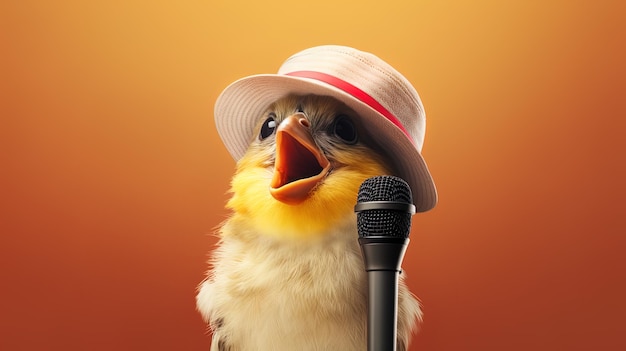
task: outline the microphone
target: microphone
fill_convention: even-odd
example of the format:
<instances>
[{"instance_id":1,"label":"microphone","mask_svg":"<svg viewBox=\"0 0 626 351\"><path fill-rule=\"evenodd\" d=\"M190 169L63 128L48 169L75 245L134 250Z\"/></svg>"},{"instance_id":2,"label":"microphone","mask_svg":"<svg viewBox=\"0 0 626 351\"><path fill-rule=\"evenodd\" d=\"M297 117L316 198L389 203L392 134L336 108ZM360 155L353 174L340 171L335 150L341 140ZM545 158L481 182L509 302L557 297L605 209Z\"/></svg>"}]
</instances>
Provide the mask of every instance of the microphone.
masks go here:
<instances>
[{"instance_id":1,"label":"microphone","mask_svg":"<svg viewBox=\"0 0 626 351\"><path fill-rule=\"evenodd\" d=\"M398 280L402 262L408 243L411 224L411 217L415 212L410 187L403 179L393 176L377 176L365 180L360 187L355 208L357 215L358 239L361 249L368 278L368 322L367 326L368 334L368 351L395 351L397 346L397 320Z\"/></svg>"}]
</instances>

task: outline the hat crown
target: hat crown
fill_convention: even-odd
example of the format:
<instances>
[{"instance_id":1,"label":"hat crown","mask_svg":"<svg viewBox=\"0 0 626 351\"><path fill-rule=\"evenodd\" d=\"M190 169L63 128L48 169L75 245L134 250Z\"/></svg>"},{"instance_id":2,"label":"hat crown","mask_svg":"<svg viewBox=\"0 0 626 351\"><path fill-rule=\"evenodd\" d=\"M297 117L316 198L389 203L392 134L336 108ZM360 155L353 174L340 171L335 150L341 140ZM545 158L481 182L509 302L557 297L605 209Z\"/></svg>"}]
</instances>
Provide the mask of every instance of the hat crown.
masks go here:
<instances>
[{"instance_id":1,"label":"hat crown","mask_svg":"<svg viewBox=\"0 0 626 351\"><path fill-rule=\"evenodd\" d=\"M417 150L421 152L424 140L425 130L425 114L421 100L416 90L407 79L390 65L375 55L349 47L333 45L325 45L307 49L297 53L287 59L278 70L278 75L287 75L297 72L318 72L336 78L361 91L366 94L390 113L400 123Z\"/></svg>"}]
</instances>

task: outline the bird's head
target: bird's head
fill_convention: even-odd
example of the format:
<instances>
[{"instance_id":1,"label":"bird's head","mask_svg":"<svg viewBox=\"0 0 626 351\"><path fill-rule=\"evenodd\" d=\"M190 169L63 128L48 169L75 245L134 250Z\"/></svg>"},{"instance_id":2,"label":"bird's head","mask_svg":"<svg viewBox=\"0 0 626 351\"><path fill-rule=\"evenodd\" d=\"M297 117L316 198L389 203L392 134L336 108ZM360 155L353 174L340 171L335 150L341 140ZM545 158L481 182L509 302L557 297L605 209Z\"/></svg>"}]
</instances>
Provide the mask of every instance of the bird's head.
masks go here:
<instances>
[{"instance_id":1,"label":"bird's head","mask_svg":"<svg viewBox=\"0 0 626 351\"><path fill-rule=\"evenodd\" d=\"M363 180L373 176L392 173L378 149L360 125L358 116L344 104L331 97L313 95L301 96L290 95L274 102L258 119L254 138L244 156L238 161L236 173L232 181L232 196L227 206L253 223L256 232L280 238L318 237L343 221L351 219L358 189Z\"/></svg>"}]
</instances>

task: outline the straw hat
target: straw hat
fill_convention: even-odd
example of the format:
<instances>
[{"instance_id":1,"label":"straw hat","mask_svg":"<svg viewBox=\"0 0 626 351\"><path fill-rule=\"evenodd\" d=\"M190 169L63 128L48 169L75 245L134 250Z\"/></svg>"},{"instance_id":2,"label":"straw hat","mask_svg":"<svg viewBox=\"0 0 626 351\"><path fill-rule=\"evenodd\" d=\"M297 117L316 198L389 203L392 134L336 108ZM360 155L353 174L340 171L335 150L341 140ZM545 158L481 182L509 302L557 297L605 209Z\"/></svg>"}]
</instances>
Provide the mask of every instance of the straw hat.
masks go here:
<instances>
[{"instance_id":1,"label":"straw hat","mask_svg":"<svg viewBox=\"0 0 626 351\"><path fill-rule=\"evenodd\" d=\"M327 45L310 48L297 53L286 60L279 69L277 74L262 74L245 77L230 84L217 99L215 107L215 118L217 130L224 144L236 161L244 155L253 136L254 128L259 118L271 103L288 94L312 94L330 96L344 103L356 112L370 135L386 153L398 173L410 186L417 212L425 212L437 204L437 191L421 152L425 133L425 113L417 92L407 79L392 67L375 55L344 46Z\"/></svg>"}]
</instances>

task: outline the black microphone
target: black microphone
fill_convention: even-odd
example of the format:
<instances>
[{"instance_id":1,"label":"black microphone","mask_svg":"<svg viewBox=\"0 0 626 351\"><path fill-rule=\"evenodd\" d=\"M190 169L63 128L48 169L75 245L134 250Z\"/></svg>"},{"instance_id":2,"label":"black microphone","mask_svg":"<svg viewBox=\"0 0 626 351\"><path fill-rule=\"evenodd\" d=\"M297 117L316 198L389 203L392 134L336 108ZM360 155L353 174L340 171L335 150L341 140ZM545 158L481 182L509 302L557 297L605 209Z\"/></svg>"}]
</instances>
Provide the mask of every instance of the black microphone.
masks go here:
<instances>
[{"instance_id":1,"label":"black microphone","mask_svg":"<svg viewBox=\"0 0 626 351\"><path fill-rule=\"evenodd\" d=\"M395 351L397 344L397 323L398 277L401 270L401 264L408 244L411 224L411 217L415 212L410 187L405 181L400 178L392 176L377 176L365 180L360 187L355 208L357 215L358 238L368 276L368 322L367 326L368 334L368 351Z\"/></svg>"}]
</instances>

